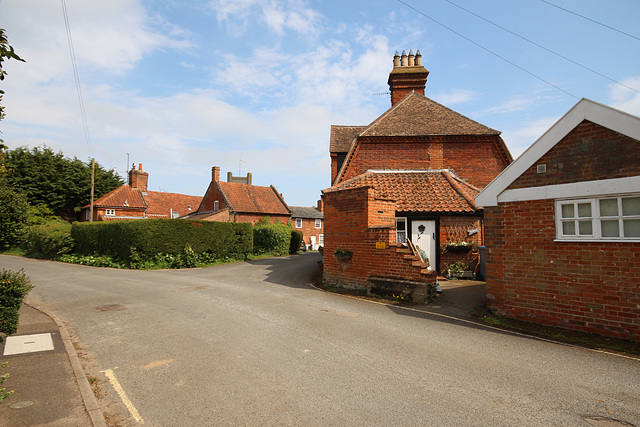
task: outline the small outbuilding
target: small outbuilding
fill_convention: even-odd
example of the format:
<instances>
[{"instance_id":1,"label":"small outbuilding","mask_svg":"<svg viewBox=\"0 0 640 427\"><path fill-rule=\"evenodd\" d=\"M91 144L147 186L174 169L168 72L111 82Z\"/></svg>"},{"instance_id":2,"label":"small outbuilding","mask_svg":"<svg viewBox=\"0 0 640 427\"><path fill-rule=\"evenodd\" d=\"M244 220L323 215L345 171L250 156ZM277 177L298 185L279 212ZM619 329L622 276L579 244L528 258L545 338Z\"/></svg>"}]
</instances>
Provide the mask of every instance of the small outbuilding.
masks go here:
<instances>
[{"instance_id":1,"label":"small outbuilding","mask_svg":"<svg viewBox=\"0 0 640 427\"><path fill-rule=\"evenodd\" d=\"M506 316L543 324L636 340L640 338L640 118L587 99L582 99L518 158L476 196L476 205L484 208L484 233L486 249L487 296L492 309Z\"/></svg>"}]
</instances>

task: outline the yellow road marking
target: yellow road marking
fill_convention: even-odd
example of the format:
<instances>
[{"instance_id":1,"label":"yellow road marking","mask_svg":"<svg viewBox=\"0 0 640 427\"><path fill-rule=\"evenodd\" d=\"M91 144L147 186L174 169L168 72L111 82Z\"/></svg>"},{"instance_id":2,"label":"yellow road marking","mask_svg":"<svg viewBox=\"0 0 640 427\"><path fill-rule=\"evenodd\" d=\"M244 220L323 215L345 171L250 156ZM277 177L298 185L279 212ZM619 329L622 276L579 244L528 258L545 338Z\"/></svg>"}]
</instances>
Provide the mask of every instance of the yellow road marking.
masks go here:
<instances>
[{"instance_id":1,"label":"yellow road marking","mask_svg":"<svg viewBox=\"0 0 640 427\"><path fill-rule=\"evenodd\" d=\"M124 390L116 378L114 372L110 369L106 369L108 370L102 371L109 380L114 389L120 397L122 401L132 416L138 424L143 424L144 421L131 401L127 396Z\"/></svg>"}]
</instances>

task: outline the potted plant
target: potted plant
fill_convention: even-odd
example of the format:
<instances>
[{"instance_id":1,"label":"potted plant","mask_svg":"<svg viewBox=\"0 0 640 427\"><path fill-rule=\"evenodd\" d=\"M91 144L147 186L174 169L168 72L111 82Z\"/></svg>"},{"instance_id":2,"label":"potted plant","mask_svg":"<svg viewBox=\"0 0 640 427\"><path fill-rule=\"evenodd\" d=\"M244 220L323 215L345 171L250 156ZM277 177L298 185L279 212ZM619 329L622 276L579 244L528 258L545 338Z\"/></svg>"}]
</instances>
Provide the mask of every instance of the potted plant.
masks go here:
<instances>
[{"instance_id":1,"label":"potted plant","mask_svg":"<svg viewBox=\"0 0 640 427\"><path fill-rule=\"evenodd\" d=\"M338 260L342 262L346 262L350 261L353 255L354 254L350 251L345 249L338 249L334 251L334 255Z\"/></svg>"}]
</instances>

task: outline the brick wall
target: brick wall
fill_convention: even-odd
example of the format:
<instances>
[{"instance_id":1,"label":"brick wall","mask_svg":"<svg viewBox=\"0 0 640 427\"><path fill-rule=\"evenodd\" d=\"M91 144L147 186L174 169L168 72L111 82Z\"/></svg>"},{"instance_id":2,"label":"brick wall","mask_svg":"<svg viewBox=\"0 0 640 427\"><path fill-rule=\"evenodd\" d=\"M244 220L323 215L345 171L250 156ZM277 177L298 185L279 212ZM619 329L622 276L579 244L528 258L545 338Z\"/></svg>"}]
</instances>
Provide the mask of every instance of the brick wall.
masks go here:
<instances>
[{"instance_id":1,"label":"brick wall","mask_svg":"<svg viewBox=\"0 0 640 427\"><path fill-rule=\"evenodd\" d=\"M514 318L589 332L628 338L640 336L640 293L637 280L640 276L640 243L555 242L554 200L533 201L507 203L485 208L485 242L487 249L487 294L491 307L500 313Z\"/></svg>"},{"instance_id":2,"label":"brick wall","mask_svg":"<svg viewBox=\"0 0 640 427\"><path fill-rule=\"evenodd\" d=\"M368 278L373 276L402 279L423 282L429 281L436 276L425 276L423 269L413 266L411 262L406 260L395 244L395 201L375 199L373 189L365 187L324 194L325 217L324 276L324 284L365 290ZM333 255L336 250L350 250L353 254L351 261L340 261Z\"/></svg>"},{"instance_id":3,"label":"brick wall","mask_svg":"<svg viewBox=\"0 0 640 427\"><path fill-rule=\"evenodd\" d=\"M638 141L616 132L585 120L573 130L530 168L509 186L509 189L524 188L547 185L551 185L593 180L619 178L637 176L640 163L640 149ZM541 174L537 173L537 165L546 165L547 172Z\"/></svg>"},{"instance_id":4,"label":"brick wall","mask_svg":"<svg viewBox=\"0 0 640 427\"><path fill-rule=\"evenodd\" d=\"M260 213L239 213L235 214L231 213L231 221L236 222L250 222L255 225L258 222L264 218L268 214ZM270 214L270 223L281 223L286 224L290 222L290 216L280 215L276 215Z\"/></svg>"},{"instance_id":5,"label":"brick wall","mask_svg":"<svg viewBox=\"0 0 640 427\"><path fill-rule=\"evenodd\" d=\"M467 180L475 186L484 187L508 165L507 161L503 160L497 146L497 136L426 136L397 139L390 137L379 138L359 137L357 150L347 168L343 180L349 179L362 173L369 169L451 169L462 178Z\"/></svg>"},{"instance_id":6,"label":"brick wall","mask_svg":"<svg viewBox=\"0 0 640 427\"><path fill-rule=\"evenodd\" d=\"M493 309L508 316L534 322L624 338L637 338L640 334L640 243L578 242L555 242L554 199L501 203L496 207L485 207L484 225L486 253L487 296ZM509 188L524 188L640 175L640 152L637 141L585 120L513 183ZM546 164L547 173L537 173L537 164Z\"/></svg>"}]
</instances>

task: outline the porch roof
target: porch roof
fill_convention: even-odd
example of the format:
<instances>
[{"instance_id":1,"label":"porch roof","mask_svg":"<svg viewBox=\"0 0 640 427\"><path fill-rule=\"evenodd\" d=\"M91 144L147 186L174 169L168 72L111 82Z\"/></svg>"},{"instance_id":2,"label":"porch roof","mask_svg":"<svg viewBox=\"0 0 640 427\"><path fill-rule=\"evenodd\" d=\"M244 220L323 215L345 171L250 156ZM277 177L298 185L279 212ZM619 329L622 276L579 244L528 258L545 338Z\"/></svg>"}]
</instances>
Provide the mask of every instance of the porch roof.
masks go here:
<instances>
[{"instance_id":1,"label":"porch roof","mask_svg":"<svg viewBox=\"0 0 640 427\"><path fill-rule=\"evenodd\" d=\"M479 189L461 180L451 170L443 169L441 170L370 170L360 175L343 182L336 186L326 189L322 193L328 193L357 188L370 187L374 189L376 198L390 199L396 201L396 211L401 212L473 213L477 211L473 198L479 193Z\"/></svg>"}]
</instances>

